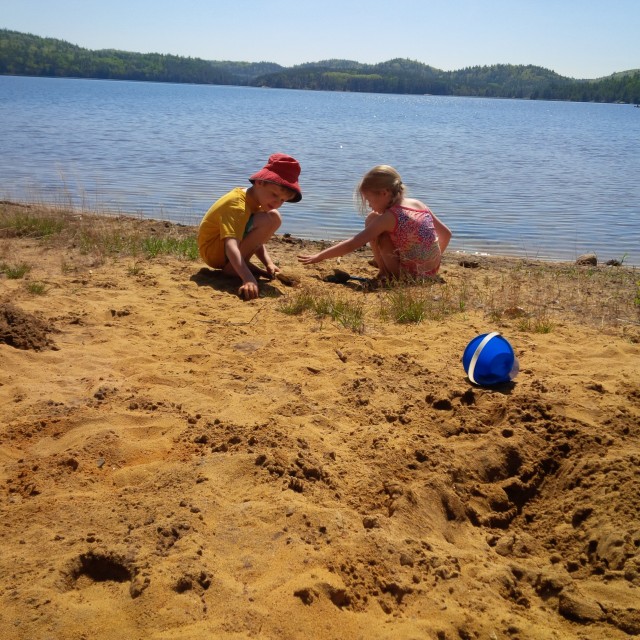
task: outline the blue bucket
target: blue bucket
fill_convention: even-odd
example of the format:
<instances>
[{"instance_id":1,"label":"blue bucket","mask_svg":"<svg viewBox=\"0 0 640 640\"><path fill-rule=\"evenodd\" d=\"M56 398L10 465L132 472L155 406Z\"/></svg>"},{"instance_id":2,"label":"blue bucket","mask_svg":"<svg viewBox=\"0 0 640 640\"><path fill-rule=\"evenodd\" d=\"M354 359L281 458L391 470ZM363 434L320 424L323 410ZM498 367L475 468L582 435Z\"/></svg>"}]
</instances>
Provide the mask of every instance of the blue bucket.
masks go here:
<instances>
[{"instance_id":1,"label":"blue bucket","mask_svg":"<svg viewBox=\"0 0 640 640\"><path fill-rule=\"evenodd\" d=\"M478 385L485 386L495 385L513 380L519 371L519 364L511 344L498 332L482 334L471 340L465 349L462 359L463 366L471 382Z\"/></svg>"}]
</instances>

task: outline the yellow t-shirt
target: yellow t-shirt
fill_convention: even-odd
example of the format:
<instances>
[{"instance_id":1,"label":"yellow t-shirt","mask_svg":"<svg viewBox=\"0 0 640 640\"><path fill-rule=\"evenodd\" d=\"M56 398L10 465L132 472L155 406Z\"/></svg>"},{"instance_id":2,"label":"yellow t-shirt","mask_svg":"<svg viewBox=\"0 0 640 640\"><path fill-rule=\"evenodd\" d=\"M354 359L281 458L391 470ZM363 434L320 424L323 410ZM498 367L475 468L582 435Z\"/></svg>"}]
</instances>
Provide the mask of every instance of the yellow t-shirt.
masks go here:
<instances>
[{"instance_id":1,"label":"yellow t-shirt","mask_svg":"<svg viewBox=\"0 0 640 640\"><path fill-rule=\"evenodd\" d=\"M252 214L258 211L258 204L252 197L247 195L247 191L241 187L237 187L217 200L209 209L200 223L197 240L200 255L205 263L213 268L223 268L226 262L224 243L225 238L233 237L242 240L248 220Z\"/></svg>"}]
</instances>

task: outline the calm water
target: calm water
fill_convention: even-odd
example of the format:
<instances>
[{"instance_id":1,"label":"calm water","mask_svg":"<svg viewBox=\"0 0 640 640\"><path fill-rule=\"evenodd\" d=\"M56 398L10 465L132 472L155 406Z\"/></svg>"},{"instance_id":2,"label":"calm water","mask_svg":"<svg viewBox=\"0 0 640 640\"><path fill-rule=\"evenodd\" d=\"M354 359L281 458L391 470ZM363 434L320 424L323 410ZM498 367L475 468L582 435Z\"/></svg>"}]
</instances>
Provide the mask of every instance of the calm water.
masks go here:
<instances>
[{"instance_id":1,"label":"calm water","mask_svg":"<svg viewBox=\"0 0 640 640\"><path fill-rule=\"evenodd\" d=\"M363 228L354 204L353 190L363 173L376 164L389 163L399 170L412 195L425 201L454 231L453 250L568 260L594 250L601 260L624 257L626 263L640 266L640 110L631 106L418 96L316 92L231 87L12 77L0 76L0 198L76 205L98 211L134 213L196 225L211 203L233 186L248 186L247 177L261 167L275 150L292 154L302 163L303 202L283 206L283 232L310 239L342 239Z\"/></svg>"}]
</instances>

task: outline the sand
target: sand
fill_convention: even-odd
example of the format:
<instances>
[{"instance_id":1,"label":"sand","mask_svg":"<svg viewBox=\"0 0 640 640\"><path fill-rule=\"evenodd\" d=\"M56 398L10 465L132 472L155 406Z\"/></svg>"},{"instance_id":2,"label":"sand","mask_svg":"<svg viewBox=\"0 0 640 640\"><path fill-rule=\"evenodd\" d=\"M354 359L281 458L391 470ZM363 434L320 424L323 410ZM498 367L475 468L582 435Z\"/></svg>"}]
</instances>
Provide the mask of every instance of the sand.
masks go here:
<instances>
[{"instance_id":1,"label":"sand","mask_svg":"<svg viewBox=\"0 0 640 640\"><path fill-rule=\"evenodd\" d=\"M307 284L319 292L347 294L375 309L385 292L362 292L361 283L333 284L322 279L336 267L364 276L374 275L367 251L312 267L299 267L294 256L308 245L287 237L274 238L270 249L283 269L300 279L299 287L263 281L261 298L245 303L236 296L237 284L195 262L171 257L100 257L67 243L58 245L5 234L0 240L0 262L33 265L25 279L0 278L0 630L3 639L331 639L340 638L475 639L617 639L640 635L640 328L637 315L604 320L558 302L549 332L533 331L521 322L522 307L498 318L479 307L417 324L399 324L371 313L361 333L315 314L286 315L280 302ZM513 382L490 389L471 385L461 364L461 354L472 337L490 330L501 330L515 348L522 370ZM479 259L469 264L450 253L441 271L445 283L464 277L479 283L513 272L515 261ZM46 291L38 296L26 287L27 282L45 282ZM144 223L158 235L169 231L169 223Z\"/></svg>"}]
</instances>

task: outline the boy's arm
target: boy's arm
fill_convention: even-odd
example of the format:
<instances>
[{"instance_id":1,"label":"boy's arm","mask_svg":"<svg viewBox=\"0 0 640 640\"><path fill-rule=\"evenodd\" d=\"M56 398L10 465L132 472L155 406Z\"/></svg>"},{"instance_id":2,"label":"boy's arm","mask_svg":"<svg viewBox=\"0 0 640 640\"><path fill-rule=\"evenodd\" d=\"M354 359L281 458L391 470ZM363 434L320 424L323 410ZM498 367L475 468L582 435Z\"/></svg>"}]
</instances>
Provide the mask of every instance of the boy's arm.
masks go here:
<instances>
[{"instance_id":1,"label":"boy's arm","mask_svg":"<svg viewBox=\"0 0 640 640\"><path fill-rule=\"evenodd\" d=\"M271 258L267 250L266 245L262 244L255 252L256 257L263 263L269 275L272 277L280 270L274 263Z\"/></svg>"},{"instance_id":2,"label":"boy's arm","mask_svg":"<svg viewBox=\"0 0 640 640\"><path fill-rule=\"evenodd\" d=\"M257 282L249 267L246 262L242 257L237 239L233 237L228 237L224 239L225 247L225 252L230 265L235 272L241 279L243 283L239 289L238 294L245 299L253 299L258 297L259 290Z\"/></svg>"}]
</instances>

